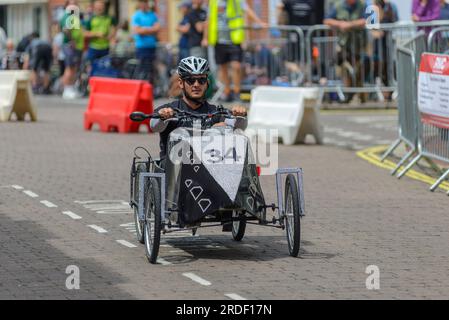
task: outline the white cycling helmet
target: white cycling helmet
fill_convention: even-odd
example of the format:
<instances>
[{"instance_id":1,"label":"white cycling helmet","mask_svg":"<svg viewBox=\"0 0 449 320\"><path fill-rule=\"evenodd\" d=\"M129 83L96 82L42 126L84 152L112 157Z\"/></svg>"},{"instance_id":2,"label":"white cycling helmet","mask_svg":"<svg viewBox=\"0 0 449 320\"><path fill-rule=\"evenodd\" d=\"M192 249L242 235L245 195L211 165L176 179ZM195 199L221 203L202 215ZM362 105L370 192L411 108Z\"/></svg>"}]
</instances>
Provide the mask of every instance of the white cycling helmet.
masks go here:
<instances>
[{"instance_id":1,"label":"white cycling helmet","mask_svg":"<svg viewBox=\"0 0 449 320\"><path fill-rule=\"evenodd\" d=\"M191 56L181 60L178 67L177 72L180 77L183 78L194 75L208 75L210 70L208 61L206 59L198 57Z\"/></svg>"}]
</instances>

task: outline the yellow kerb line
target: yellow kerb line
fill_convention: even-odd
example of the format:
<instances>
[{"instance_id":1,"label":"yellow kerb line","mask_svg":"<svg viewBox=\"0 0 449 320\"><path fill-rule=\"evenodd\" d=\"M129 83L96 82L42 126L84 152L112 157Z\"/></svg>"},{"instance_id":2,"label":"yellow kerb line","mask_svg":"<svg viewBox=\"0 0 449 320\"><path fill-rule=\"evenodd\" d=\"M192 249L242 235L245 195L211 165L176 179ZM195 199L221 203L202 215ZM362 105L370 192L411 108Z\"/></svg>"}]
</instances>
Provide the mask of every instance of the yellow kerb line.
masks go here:
<instances>
[{"instance_id":1,"label":"yellow kerb line","mask_svg":"<svg viewBox=\"0 0 449 320\"><path fill-rule=\"evenodd\" d=\"M381 157L377 154L382 154L389 146L376 146L357 152L357 156L367 161L372 164L385 169L392 170L396 167L396 164L388 160L386 160L383 162L380 161ZM414 170L410 170L406 175L410 178L432 185L437 181L437 178L434 178L422 173L418 172ZM440 186L440 188L446 191L449 191L449 182L443 182ZM401 167L399 171L399 172L405 168Z\"/></svg>"}]
</instances>

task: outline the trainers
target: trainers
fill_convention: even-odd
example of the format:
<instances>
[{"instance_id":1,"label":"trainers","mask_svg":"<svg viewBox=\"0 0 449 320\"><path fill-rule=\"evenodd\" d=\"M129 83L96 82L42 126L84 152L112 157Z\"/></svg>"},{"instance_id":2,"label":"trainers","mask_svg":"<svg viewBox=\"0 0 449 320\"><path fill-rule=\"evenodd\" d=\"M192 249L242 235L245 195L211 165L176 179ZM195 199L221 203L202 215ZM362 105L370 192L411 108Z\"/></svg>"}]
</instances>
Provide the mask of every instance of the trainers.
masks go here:
<instances>
[{"instance_id":1,"label":"trainers","mask_svg":"<svg viewBox=\"0 0 449 320\"><path fill-rule=\"evenodd\" d=\"M65 88L63 94L63 99L74 99L81 98L82 96L82 94L77 91L74 87L70 86Z\"/></svg>"}]
</instances>

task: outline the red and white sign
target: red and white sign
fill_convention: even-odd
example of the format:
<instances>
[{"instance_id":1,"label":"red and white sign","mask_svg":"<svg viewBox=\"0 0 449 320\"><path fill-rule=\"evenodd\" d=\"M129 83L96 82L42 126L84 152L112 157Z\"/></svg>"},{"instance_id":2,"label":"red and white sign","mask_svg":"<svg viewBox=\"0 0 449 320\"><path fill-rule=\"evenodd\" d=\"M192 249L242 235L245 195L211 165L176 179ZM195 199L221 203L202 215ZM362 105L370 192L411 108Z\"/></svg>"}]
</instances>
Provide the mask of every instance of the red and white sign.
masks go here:
<instances>
[{"instance_id":1,"label":"red and white sign","mask_svg":"<svg viewBox=\"0 0 449 320\"><path fill-rule=\"evenodd\" d=\"M422 114L422 121L443 128L449 128L449 56L445 55L431 54L424 53L422 57L420 68L418 86L418 105L419 109Z\"/></svg>"}]
</instances>

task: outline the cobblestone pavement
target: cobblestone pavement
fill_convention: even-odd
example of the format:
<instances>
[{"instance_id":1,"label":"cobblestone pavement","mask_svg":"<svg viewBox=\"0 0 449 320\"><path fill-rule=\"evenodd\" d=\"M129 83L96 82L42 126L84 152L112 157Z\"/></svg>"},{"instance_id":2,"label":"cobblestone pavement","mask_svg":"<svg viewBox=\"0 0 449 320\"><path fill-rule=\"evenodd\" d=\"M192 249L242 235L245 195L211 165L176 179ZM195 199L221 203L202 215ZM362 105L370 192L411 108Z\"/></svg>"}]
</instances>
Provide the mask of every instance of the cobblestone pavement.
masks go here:
<instances>
[{"instance_id":1,"label":"cobblestone pavement","mask_svg":"<svg viewBox=\"0 0 449 320\"><path fill-rule=\"evenodd\" d=\"M203 229L196 238L186 233L163 236L159 265L150 265L146 260L143 247L134 238L132 213L126 204L129 196L129 170L134 147L142 145L157 153L159 137L145 133L124 135L84 131L82 125L85 106L81 103L69 104L56 98L38 98L38 123L0 123L0 299L227 299L239 297L249 299L385 299L447 298L449 294L448 255L449 232L448 197L441 192L429 193L420 183L407 178L397 181L385 171L359 159L349 146L338 146L336 142L358 136L342 136L346 130L376 137L365 141L367 146L386 140L386 144L396 137L394 130L378 129L369 127L379 122L394 128L394 114L389 112L378 114L323 114L328 145L280 146L280 165L286 167L301 166L305 172L305 194L307 215L302 221L302 250L299 258L289 258L285 233L281 230L249 226L242 243L234 242L230 234L217 229ZM374 264L380 269L380 290L366 290L366 267ZM68 290L66 268L74 265L80 269L80 290ZM261 177L268 202L275 201L275 190L273 177Z\"/></svg>"}]
</instances>

